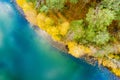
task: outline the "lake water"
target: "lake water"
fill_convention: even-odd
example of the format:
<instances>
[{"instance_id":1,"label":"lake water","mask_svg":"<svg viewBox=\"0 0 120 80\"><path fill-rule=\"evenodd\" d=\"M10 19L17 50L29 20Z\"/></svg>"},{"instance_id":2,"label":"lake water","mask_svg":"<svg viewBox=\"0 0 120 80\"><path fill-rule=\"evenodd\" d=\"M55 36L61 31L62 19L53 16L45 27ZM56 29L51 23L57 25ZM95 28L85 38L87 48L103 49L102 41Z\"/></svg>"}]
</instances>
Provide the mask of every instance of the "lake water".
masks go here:
<instances>
[{"instance_id":1,"label":"lake water","mask_svg":"<svg viewBox=\"0 0 120 80\"><path fill-rule=\"evenodd\" d=\"M106 69L103 70L98 68L98 66L93 66L89 64L82 60L73 58L73 57L62 52L61 52L55 48L52 47L45 39L38 35L32 27L19 12L18 12L13 3L9 3L11 2L8 0L0 0L0 80L119 80L118 78L114 77L115 76Z\"/></svg>"}]
</instances>

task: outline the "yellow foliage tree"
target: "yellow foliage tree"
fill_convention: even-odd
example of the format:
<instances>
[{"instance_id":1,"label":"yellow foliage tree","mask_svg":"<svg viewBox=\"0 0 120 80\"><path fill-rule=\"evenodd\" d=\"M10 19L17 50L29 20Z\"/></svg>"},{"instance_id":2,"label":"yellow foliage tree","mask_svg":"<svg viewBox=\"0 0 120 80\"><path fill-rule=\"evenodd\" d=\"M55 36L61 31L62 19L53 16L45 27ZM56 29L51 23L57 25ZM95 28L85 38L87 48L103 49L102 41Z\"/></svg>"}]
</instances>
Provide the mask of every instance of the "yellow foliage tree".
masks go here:
<instances>
[{"instance_id":1,"label":"yellow foliage tree","mask_svg":"<svg viewBox=\"0 0 120 80\"><path fill-rule=\"evenodd\" d=\"M61 35L64 36L67 34L69 27L69 22L62 22L64 23L60 24L58 28L59 28L60 32Z\"/></svg>"},{"instance_id":2,"label":"yellow foliage tree","mask_svg":"<svg viewBox=\"0 0 120 80\"><path fill-rule=\"evenodd\" d=\"M34 3L29 2L29 3L25 1L27 0L16 0L17 4L21 7L26 15L27 20L32 23L32 24L37 25L37 20L36 19L37 15L37 11L34 9L33 4Z\"/></svg>"},{"instance_id":3,"label":"yellow foliage tree","mask_svg":"<svg viewBox=\"0 0 120 80\"><path fill-rule=\"evenodd\" d=\"M21 7L23 6L23 4L27 1L25 0L16 0L17 4Z\"/></svg>"},{"instance_id":4,"label":"yellow foliage tree","mask_svg":"<svg viewBox=\"0 0 120 80\"><path fill-rule=\"evenodd\" d=\"M72 41L67 43L69 49L69 53L77 58L79 58L83 53L83 52L78 46L76 42Z\"/></svg>"},{"instance_id":5,"label":"yellow foliage tree","mask_svg":"<svg viewBox=\"0 0 120 80\"><path fill-rule=\"evenodd\" d=\"M76 42L72 41L71 42L67 42L67 44L69 49L69 53L74 56L77 57L77 58L86 54L91 55L91 51L92 52L89 48L82 45L78 45Z\"/></svg>"},{"instance_id":6,"label":"yellow foliage tree","mask_svg":"<svg viewBox=\"0 0 120 80\"><path fill-rule=\"evenodd\" d=\"M37 15L37 24L41 29L45 29L45 25L46 27L45 22L45 18L46 18L44 14L40 13Z\"/></svg>"},{"instance_id":7,"label":"yellow foliage tree","mask_svg":"<svg viewBox=\"0 0 120 80\"><path fill-rule=\"evenodd\" d=\"M116 69L112 69L112 72L116 73L116 75L120 77L120 69L114 68Z\"/></svg>"}]
</instances>

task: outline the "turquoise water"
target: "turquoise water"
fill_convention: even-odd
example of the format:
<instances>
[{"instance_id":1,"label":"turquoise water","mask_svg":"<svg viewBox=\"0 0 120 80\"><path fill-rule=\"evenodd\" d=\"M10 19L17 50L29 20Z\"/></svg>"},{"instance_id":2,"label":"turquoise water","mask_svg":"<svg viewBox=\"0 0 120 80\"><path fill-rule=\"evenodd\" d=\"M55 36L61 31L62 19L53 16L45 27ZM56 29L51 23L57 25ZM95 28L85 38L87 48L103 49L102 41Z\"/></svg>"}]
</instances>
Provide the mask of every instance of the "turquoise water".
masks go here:
<instances>
[{"instance_id":1,"label":"turquoise water","mask_svg":"<svg viewBox=\"0 0 120 80\"><path fill-rule=\"evenodd\" d=\"M92 66L82 60L73 58L73 57L62 52L54 48L43 38L36 33L32 27L17 10L12 2L11 4L9 0L0 0L0 80L120 80L116 78L115 78L113 74L112 74L106 69L103 70L99 69L97 65L96 66Z\"/></svg>"}]
</instances>

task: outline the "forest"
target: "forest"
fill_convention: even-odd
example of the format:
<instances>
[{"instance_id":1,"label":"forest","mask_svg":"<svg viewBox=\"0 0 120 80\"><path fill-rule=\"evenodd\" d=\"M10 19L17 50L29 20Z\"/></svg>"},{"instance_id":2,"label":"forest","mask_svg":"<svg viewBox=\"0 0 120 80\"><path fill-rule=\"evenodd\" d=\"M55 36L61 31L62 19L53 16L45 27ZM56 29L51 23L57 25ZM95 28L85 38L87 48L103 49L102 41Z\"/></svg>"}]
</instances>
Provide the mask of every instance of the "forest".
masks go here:
<instances>
[{"instance_id":1,"label":"forest","mask_svg":"<svg viewBox=\"0 0 120 80\"><path fill-rule=\"evenodd\" d=\"M73 55L77 58L84 56L91 56L95 57L98 61L99 64L101 64L109 69L118 76L120 76L120 0L17 0L17 4L22 8L29 22L30 22L34 25L36 25L46 32L56 41L61 42L67 46L69 54Z\"/></svg>"}]
</instances>

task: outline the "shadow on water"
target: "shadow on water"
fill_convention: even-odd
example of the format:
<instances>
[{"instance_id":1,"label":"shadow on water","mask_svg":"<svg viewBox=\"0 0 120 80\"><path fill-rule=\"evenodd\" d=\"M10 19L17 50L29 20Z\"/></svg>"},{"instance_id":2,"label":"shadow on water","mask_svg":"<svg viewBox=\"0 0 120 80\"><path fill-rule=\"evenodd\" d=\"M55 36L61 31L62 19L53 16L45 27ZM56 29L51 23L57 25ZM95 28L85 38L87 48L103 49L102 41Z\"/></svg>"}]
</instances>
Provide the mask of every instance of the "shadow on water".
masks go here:
<instances>
[{"instance_id":1,"label":"shadow on water","mask_svg":"<svg viewBox=\"0 0 120 80\"><path fill-rule=\"evenodd\" d=\"M9 0L0 0L0 80L119 80L116 78L114 79L114 75L110 73L107 69L101 70L97 67L99 66L92 66L84 61L79 59L76 59L71 56L67 54L65 54L54 48L50 45L49 44L46 40L39 36L38 35L32 28L32 27L17 10L13 4L9 2L11 1Z\"/></svg>"}]
</instances>

